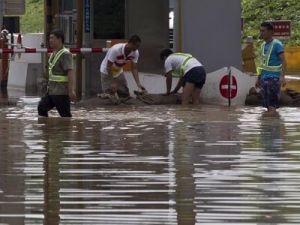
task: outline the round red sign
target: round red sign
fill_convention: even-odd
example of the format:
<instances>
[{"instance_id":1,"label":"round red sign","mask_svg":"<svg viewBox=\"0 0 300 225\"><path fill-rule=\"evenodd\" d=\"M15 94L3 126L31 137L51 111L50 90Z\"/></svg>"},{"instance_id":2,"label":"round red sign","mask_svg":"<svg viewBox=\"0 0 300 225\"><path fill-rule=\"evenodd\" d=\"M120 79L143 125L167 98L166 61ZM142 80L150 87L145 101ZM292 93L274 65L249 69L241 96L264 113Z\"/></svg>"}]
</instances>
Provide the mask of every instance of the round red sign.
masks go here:
<instances>
[{"instance_id":1,"label":"round red sign","mask_svg":"<svg viewBox=\"0 0 300 225\"><path fill-rule=\"evenodd\" d=\"M230 80L230 76L228 75L226 75L221 79L219 87L221 95L225 98L230 99L228 98L232 99L236 97L237 95L238 88L237 85L237 81L235 77L233 76L231 76L231 83Z\"/></svg>"}]
</instances>

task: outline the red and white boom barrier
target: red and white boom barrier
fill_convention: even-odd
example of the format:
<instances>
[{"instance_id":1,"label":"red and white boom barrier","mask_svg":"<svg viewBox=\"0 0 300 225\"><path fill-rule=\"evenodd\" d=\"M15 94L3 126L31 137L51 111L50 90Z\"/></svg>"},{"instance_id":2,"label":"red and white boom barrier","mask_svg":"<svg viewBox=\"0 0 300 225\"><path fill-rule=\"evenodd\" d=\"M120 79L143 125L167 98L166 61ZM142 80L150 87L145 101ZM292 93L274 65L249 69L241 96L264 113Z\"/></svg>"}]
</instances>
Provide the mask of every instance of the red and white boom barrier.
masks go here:
<instances>
[{"instance_id":1,"label":"red and white boom barrier","mask_svg":"<svg viewBox=\"0 0 300 225\"><path fill-rule=\"evenodd\" d=\"M49 48L22 48L18 49L2 48L0 50L0 54L3 53L49 53L53 52L53 49ZM75 54L84 53L100 53L105 52L109 49L107 48L70 48L68 49L71 53Z\"/></svg>"}]
</instances>

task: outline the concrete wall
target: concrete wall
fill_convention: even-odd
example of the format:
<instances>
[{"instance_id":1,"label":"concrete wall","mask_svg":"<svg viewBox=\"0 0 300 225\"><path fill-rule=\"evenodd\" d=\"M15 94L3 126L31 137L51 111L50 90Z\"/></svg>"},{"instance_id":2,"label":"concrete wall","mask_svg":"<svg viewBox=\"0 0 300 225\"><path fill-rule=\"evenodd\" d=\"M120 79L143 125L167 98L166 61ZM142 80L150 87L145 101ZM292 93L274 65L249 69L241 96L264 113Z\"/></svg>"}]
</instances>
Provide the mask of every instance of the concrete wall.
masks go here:
<instances>
[{"instance_id":1,"label":"concrete wall","mask_svg":"<svg viewBox=\"0 0 300 225\"><path fill-rule=\"evenodd\" d=\"M240 0L182 0L182 50L191 53L201 61L209 72L219 69L225 66L234 66L240 69L242 68L241 45L241 5Z\"/></svg>"},{"instance_id":2,"label":"concrete wall","mask_svg":"<svg viewBox=\"0 0 300 225\"><path fill-rule=\"evenodd\" d=\"M173 9L174 7L175 9L176 3L175 5L175 0L169 0L169 8Z\"/></svg>"},{"instance_id":3,"label":"concrete wall","mask_svg":"<svg viewBox=\"0 0 300 225\"><path fill-rule=\"evenodd\" d=\"M159 58L159 52L164 48L168 47L169 37L168 29L169 23L169 0L127 0L126 3L126 38L133 34L138 34L142 39L142 45L140 51L140 58L139 67L141 71L145 72L160 73L162 70L162 64Z\"/></svg>"},{"instance_id":4,"label":"concrete wall","mask_svg":"<svg viewBox=\"0 0 300 225\"><path fill-rule=\"evenodd\" d=\"M105 56L105 52L100 54L93 54L89 56L86 56L86 58L89 62L89 64L87 64L85 79L85 95L87 96L91 96L96 94L100 92L101 90L101 82L99 68L100 70L100 65ZM104 47L106 46L105 41L101 40L95 40L91 43L93 47Z\"/></svg>"},{"instance_id":5,"label":"concrete wall","mask_svg":"<svg viewBox=\"0 0 300 225\"><path fill-rule=\"evenodd\" d=\"M126 0L126 18L124 22L125 23L126 31L125 35L127 39L134 34L138 34L142 40L142 45L140 51L139 70L144 72L157 73L161 73L163 68L162 63L159 58L159 52L164 48L168 47L168 36L169 0ZM85 57L91 61L89 66L90 70L86 75L86 82L85 87L87 96L93 95L100 91L100 82L99 65L106 54L94 54L90 57ZM105 47L105 40L92 40L92 47Z\"/></svg>"},{"instance_id":6,"label":"concrete wall","mask_svg":"<svg viewBox=\"0 0 300 225\"><path fill-rule=\"evenodd\" d=\"M9 64L9 71L7 87L9 92L9 96L14 98L15 97L19 97L25 95L34 95L38 94L38 89L42 86L39 82L42 80L43 76L42 53L32 53L30 54L20 54L22 55L15 54L15 56L10 59ZM22 39L22 42L25 47L36 48L40 48L44 38L42 33L32 33L30 34L25 34Z\"/></svg>"}]
</instances>

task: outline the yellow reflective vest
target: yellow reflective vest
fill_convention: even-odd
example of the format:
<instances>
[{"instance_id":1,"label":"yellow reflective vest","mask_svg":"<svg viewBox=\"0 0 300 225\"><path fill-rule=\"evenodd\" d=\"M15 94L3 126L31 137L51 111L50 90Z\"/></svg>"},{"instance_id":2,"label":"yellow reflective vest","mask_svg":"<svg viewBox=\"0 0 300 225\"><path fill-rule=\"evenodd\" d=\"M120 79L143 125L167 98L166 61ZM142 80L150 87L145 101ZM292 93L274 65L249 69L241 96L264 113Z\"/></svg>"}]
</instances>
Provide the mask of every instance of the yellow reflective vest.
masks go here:
<instances>
[{"instance_id":1,"label":"yellow reflective vest","mask_svg":"<svg viewBox=\"0 0 300 225\"><path fill-rule=\"evenodd\" d=\"M56 64L61 57L64 53L69 53L69 51L65 48L63 48L56 53L57 54L51 53L48 63L49 63L48 73L49 71L49 81L60 82L68 82L68 75L66 74L55 74L53 73L53 69Z\"/></svg>"},{"instance_id":2,"label":"yellow reflective vest","mask_svg":"<svg viewBox=\"0 0 300 225\"><path fill-rule=\"evenodd\" d=\"M275 72L281 72L282 70L282 64L281 64L277 66L270 66L270 60L271 56L275 43L276 43L279 41L274 39L271 43L271 44L267 52L265 54L265 48L266 42L263 43L261 47L262 62L260 66L258 67L257 68L257 74L259 75L261 74L264 69L264 71Z\"/></svg>"},{"instance_id":3,"label":"yellow reflective vest","mask_svg":"<svg viewBox=\"0 0 300 225\"><path fill-rule=\"evenodd\" d=\"M186 69L188 61L194 57L190 54L182 53L175 53L171 55L184 56L185 58L185 59L178 70L173 71L173 75L174 77L178 77L180 78L184 76Z\"/></svg>"}]
</instances>

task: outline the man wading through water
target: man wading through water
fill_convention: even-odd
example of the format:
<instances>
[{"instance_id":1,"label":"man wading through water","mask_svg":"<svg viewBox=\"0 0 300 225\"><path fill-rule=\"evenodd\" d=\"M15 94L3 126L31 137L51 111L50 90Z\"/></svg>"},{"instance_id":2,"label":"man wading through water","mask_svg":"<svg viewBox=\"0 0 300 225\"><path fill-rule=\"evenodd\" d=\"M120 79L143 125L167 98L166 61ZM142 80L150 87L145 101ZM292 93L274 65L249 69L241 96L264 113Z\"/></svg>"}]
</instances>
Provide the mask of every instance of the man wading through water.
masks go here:
<instances>
[{"instance_id":1,"label":"man wading through water","mask_svg":"<svg viewBox=\"0 0 300 225\"><path fill-rule=\"evenodd\" d=\"M283 86L287 83L285 81L285 77L286 61L284 55L284 47L282 43L278 40L273 38L273 25L269 22L265 22L261 24L260 32L260 36L264 41L261 48L261 54L262 62L258 69L258 78L256 83L256 87L260 87L262 95L263 101L263 106L267 108L269 113L273 114L279 106L279 101L281 85Z\"/></svg>"},{"instance_id":2,"label":"man wading through water","mask_svg":"<svg viewBox=\"0 0 300 225\"><path fill-rule=\"evenodd\" d=\"M51 49L53 47L53 52L50 56L48 63L48 73L49 77L48 86L48 90L46 94L39 103L38 108L38 115L44 117L48 117L48 112L55 107L62 118L63 117L71 117L70 101L76 101L75 86L75 79L74 75L72 59L72 55L64 46L64 32L59 30L55 30L50 33L49 41Z\"/></svg>"}]
</instances>

